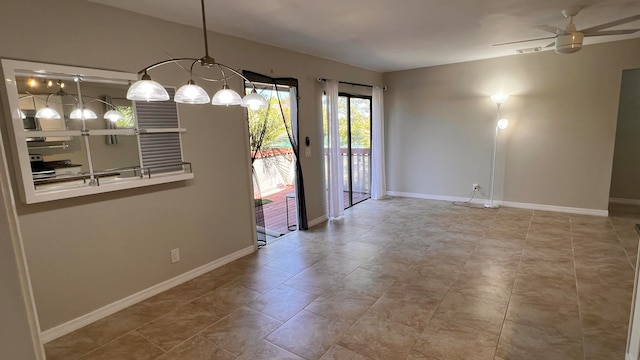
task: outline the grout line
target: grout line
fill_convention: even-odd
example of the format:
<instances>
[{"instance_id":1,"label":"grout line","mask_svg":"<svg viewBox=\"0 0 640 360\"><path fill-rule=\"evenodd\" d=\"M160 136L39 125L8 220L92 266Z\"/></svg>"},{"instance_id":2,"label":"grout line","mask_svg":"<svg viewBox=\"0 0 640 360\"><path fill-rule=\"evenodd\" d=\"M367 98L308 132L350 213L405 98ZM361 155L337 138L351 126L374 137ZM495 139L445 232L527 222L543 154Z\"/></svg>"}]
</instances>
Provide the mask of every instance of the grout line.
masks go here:
<instances>
[{"instance_id":1,"label":"grout line","mask_svg":"<svg viewBox=\"0 0 640 360\"><path fill-rule=\"evenodd\" d=\"M580 290L578 280L575 252L574 233L574 229L573 218L570 214L569 218L572 256L574 268L574 276L576 288L576 293L578 309L578 313L580 321L581 337L582 341L583 359L586 359L586 350L584 336L584 327L583 316L581 307L580 294Z\"/></svg>"},{"instance_id":2,"label":"grout line","mask_svg":"<svg viewBox=\"0 0 640 360\"><path fill-rule=\"evenodd\" d=\"M525 240L522 247L519 259L518 264L515 271L516 275L513 281L511 286L511 290L509 294L509 298L506 305L505 312L500 332L498 336L498 340L496 344L496 347L494 351L493 357L497 356L497 350L499 346L501 340L504 327L506 320L506 316L508 312L511 302L511 298L513 294L513 289L515 286L515 282L517 279L519 270L527 240L532 224L535 213L535 209L531 214L527 231L527 233L525 236Z\"/></svg>"},{"instance_id":3,"label":"grout line","mask_svg":"<svg viewBox=\"0 0 640 360\"><path fill-rule=\"evenodd\" d=\"M635 273L635 264L632 262L628 252L627 251L621 240L617 230L616 227L611 220L611 216L608 216L609 223L612 227L616 235L616 237L620 246L624 252L631 267L634 271Z\"/></svg>"}]
</instances>

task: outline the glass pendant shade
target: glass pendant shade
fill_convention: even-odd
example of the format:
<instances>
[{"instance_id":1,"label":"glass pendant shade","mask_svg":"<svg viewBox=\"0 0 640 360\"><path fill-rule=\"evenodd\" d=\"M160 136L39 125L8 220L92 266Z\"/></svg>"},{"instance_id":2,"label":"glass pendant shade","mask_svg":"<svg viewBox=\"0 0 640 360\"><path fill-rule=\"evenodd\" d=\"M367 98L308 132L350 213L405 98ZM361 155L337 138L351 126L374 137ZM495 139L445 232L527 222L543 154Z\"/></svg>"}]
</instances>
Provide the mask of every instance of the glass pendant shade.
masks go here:
<instances>
[{"instance_id":1,"label":"glass pendant shade","mask_svg":"<svg viewBox=\"0 0 640 360\"><path fill-rule=\"evenodd\" d=\"M36 114L36 118L47 119L60 119L61 117L59 113L55 110L49 107L50 106L45 106L45 107L38 110Z\"/></svg>"},{"instance_id":2,"label":"glass pendant shade","mask_svg":"<svg viewBox=\"0 0 640 360\"><path fill-rule=\"evenodd\" d=\"M190 79L189 82L178 89L174 96L174 100L176 103L193 104L207 104L210 100L209 96L203 88L197 85Z\"/></svg>"},{"instance_id":3,"label":"glass pendant shade","mask_svg":"<svg viewBox=\"0 0 640 360\"><path fill-rule=\"evenodd\" d=\"M78 108L74 110L73 110L70 115L70 119L77 120L78 120L82 119L83 115L85 120L97 119L97 115L92 111L88 109L80 110L82 109Z\"/></svg>"},{"instance_id":4,"label":"glass pendant shade","mask_svg":"<svg viewBox=\"0 0 640 360\"><path fill-rule=\"evenodd\" d=\"M103 118L113 122L115 122L118 120L123 118L123 114L116 110L108 110L103 116Z\"/></svg>"},{"instance_id":5,"label":"glass pendant shade","mask_svg":"<svg viewBox=\"0 0 640 360\"><path fill-rule=\"evenodd\" d=\"M170 99L170 97L165 88L160 84L152 80L149 75L145 73L142 78L142 79L132 84L128 90L126 97L128 100L141 101L166 101Z\"/></svg>"},{"instance_id":6,"label":"glass pendant shade","mask_svg":"<svg viewBox=\"0 0 640 360\"><path fill-rule=\"evenodd\" d=\"M502 94L491 95L491 99L495 104L500 105L507 101L507 100L509 97L509 95L500 93Z\"/></svg>"},{"instance_id":7,"label":"glass pendant shade","mask_svg":"<svg viewBox=\"0 0 640 360\"><path fill-rule=\"evenodd\" d=\"M246 95L242 100L242 106L250 108L252 110L257 110L262 108L266 108L268 105L266 99L262 96L258 94L254 89L251 93Z\"/></svg>"},{"instance_id":8,"label":"glass pendant shade","mask_svg":"<svg viewBox=\"0 0 640 360\"><path fill-rule=\"evenodd\" d=\"M19 115L21 119L26 119L26 115L23 111L19 109L18 112Z\"/></svg>"},{"instance_id":9,"label":"glass pendant shade","mask_svg":"<svg viewBox=\"0 0 640 360\"><path fill-rule=\"evenodd\" d=\"M222 89L217 92L213 97L212 102L213 105L242 105L242 99L239 94L235 91L231 89L225 84Z\"/></svg>"}]
</instances>

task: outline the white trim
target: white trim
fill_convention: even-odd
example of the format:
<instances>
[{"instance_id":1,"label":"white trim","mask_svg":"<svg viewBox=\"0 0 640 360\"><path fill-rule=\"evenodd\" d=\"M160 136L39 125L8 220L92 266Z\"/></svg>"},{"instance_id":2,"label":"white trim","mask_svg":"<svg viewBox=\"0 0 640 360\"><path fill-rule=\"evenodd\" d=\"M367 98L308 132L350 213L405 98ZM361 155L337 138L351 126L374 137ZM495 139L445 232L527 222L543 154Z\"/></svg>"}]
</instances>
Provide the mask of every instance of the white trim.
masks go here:
<instances>
[{"instance_id":1,"label":"white trim","mask_svg":"<svg viewBox=\"0 0 640 360\"><path fill-rule=\"evenodd\" d=\"M43 344L40 337L41 329L35 302L29 269L23 242L20 223L16 208L14 195L5 149L5 145L2 139L2 132L0 129L0 206L4 208L0 213L6 214L8 229L2 231L9 233L10 239L10 244L9 249L13 250L11 255L15 258L15 264L20 285L20 290L24 303L24 309L28 327L30 333L33 350L34 359L45 359L46 357ZM0 75L4 74L1 68L0 70Z\"/></svg>"},{"instance_id":2,"label":"white trim","mask_svg":"<svg viewBox=\"0 0 640 360\"><path fill-rule=\"evenodd\" d=\"M523 203L500 201L494 201L497 203L509 207L529 209L534 210L547 211L576 214L607 217L610 212L607 210L593 209L585 208L565 207L561 206L540 204L527 203Z\"/></svg>"},{"instance_id":3,"label":"white trim","mask_svg":"<svg viewBox=\"0 0 640 360\"><path fill-rule=\"evenodd\" d=\"M308 226L309 228L320 224L328 221L328 218L326 214L315 219L311 220L308 221Z\"/></svg>"},{"instance_id":4,"label":"white trim","mask_svg":"<svg viewBox=\"0 0 640 360\"><path fill-rule=\"evenodd\" d=\"M610 198L609 201L609 203L617 204L630 205L640 206L640 199L634 199L616 198Z\"/></svg>"},{"instance_id":5,"label":"white trim","mask_svg":"<svg viewBox=\"0 0 640 360\"><path fill-rule=\"evenodd\" d=\"M552 205L530 203L526 203L503 201L494 200L494 204L510 207L527 209L545 211L568 213L584 215L603 216L608 216L608 210L568 207ZM468 201L470 198L465 198L450 196L429 194L411 193L391 191L386 191L390 195L404 197L427 199L433 200L456 201ZM484 199L474 199L472 203L484 204L488 200Z\"/></svg>"},{"instance_id":6,"label":"white trim","mask_svg":"<svg viewBox=\"0 0 640 360\"><path fill-rule=\"evenodd\" d=\"M256 251L254 245L245 248L177 276L107 305L96 310L48 330L41 332L40 337L43 344L58 338L115 313L126 308L160 293L197 277Z\"/></svg>"},{"instance_id":7,"label":"white trim","mask_svg":"<svg viewBox=\"0 0 640 360\"><path fill-rule=\"evenodd\" d=\"M458 197L442 195L428 194L414 193L391 191L387 191L387 195L402 197L417 198L422 199L435 200L439 200L456 202L469 201L470 197ZM486 199L481 199L475 198L471 203L477 203L482 204L486 202Z\"/></svg>"},{"instance_id":8,"label":"white trim","mask_svg":"<svg viewBox=\"0 0 640 360\"><path fill-rule=\"evenodd\" d=\"M87 183L80 184L75 187L68 185L63 186L58 189L48 188L44 189L32 190L22 200L29 204L50 201L72 197L76 197L96 194L108 192L142 187L180 181L194 179L194 173L172 172L173 173L158 174L154 175L150 178L146 177L140 178L126 178L116 179L110 182L100 182L100 186L94 186Z\"/></svg>"}]
</instances>

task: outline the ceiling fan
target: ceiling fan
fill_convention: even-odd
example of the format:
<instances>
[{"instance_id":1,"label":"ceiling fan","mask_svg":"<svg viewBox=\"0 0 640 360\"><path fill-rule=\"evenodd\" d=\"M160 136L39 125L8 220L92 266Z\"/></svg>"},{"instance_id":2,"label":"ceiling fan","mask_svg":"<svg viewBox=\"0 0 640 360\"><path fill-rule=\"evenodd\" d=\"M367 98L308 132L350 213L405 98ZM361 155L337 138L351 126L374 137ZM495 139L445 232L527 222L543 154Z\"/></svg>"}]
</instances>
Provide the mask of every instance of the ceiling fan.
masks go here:
<instances>
[{"instance_id":1,"label":"ceiling fan","mask_svg":"<svg viewBox=\"0 0 640 360\"><path fill-rule=\"evenodd\" d=\"M555 40L544 47L547 48L555 46L555 52L562 54L570 54L578 51L582 48L583 38L593 36L618 35L631 34L640 31L640 29L604 30L612 27L628 23L636 20L640 20L640 14L605 23L578 31L572 19L581 11L582 7L573 7L560 11L564 17L569 18L569 22L564 30L554 26L546 25L542 25L536 26L536 28L553 33L555 36L533 39L509 42L492 45L496 46L550 39Z\"/></svg>"}]
</instances>

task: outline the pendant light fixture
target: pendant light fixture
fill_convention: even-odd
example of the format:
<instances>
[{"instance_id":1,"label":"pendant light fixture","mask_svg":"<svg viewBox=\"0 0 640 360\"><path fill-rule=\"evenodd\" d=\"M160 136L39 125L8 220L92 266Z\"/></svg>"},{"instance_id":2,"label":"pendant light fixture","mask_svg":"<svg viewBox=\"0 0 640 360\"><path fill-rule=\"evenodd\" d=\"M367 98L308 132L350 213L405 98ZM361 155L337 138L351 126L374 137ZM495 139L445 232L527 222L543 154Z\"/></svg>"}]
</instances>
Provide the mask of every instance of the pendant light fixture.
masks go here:
<instances>
[{"instance_id":1,"label":"pendant light fixture","mask_svg":"<svg viewBox=\"0 0 640 360\"><path fill-rule=\"evenodd\" d=\"M103 118L112 122L117 122L118 120L123 118L123 117L122 113L114 109L107 111L103 116Z\"/></svg>"},{"instance_id":2,"label":"pendant light fixture","mask_svg":"<svg viewBox=\"0 0 640 360\"><path fill-rule=\"evenodd\" d=\"M39 109L36 113L35 117L41 119L60 119L61 115L47 104L46 104L44 108Z\"/></svg>"},{"instance_id":3,"label":"pendant light fixture","mask_svg":"<svg viewBox=\"0 0 640 360\"><path fill-rule=\"evenodd\" d=\"M239 105L253 109L266 108L268 104L265 98L257 94L254 83L249 80L239 72L228 66L217 62L209 55L204 0L201 0L201 8L205 55L201 58L182 58L170 59L150 65L138 72L141 76L140 80L132 84L127 93L127 99L135 101L168 101L170 96L162 85L152 80L148 71L160 66L172 63L177 64L190 74L189 80L186 84L179 88L174 97L174 102L186 104L204 104L209 103L209 96L204 89L193 81L194 76L202 80L215 82L222 81L224 86L213 97L211 103L215 105ZM234 76L240 77L252 86L252 92L243 98L227 85L227 80ZM220 78L208 78L194 74L193 68L196 63L207 69L217 69L220 73ZM192 62L188 69L179 63L188 61Z\"/></svg>"},{"instance_id":4,"label":"pendant light fixture","mask_svg":"<svg viewBox=\"0 0 640 360\"><path fill-rule=\"evenodd\" d=\"M80 120L84 118L86 120L90 120L97 119L97 117L96 113L91 110L87 109L81 110L80 108L76 108L76 109L72 111L69 117L74 120Z\"/></svg>"}]
</instances>

